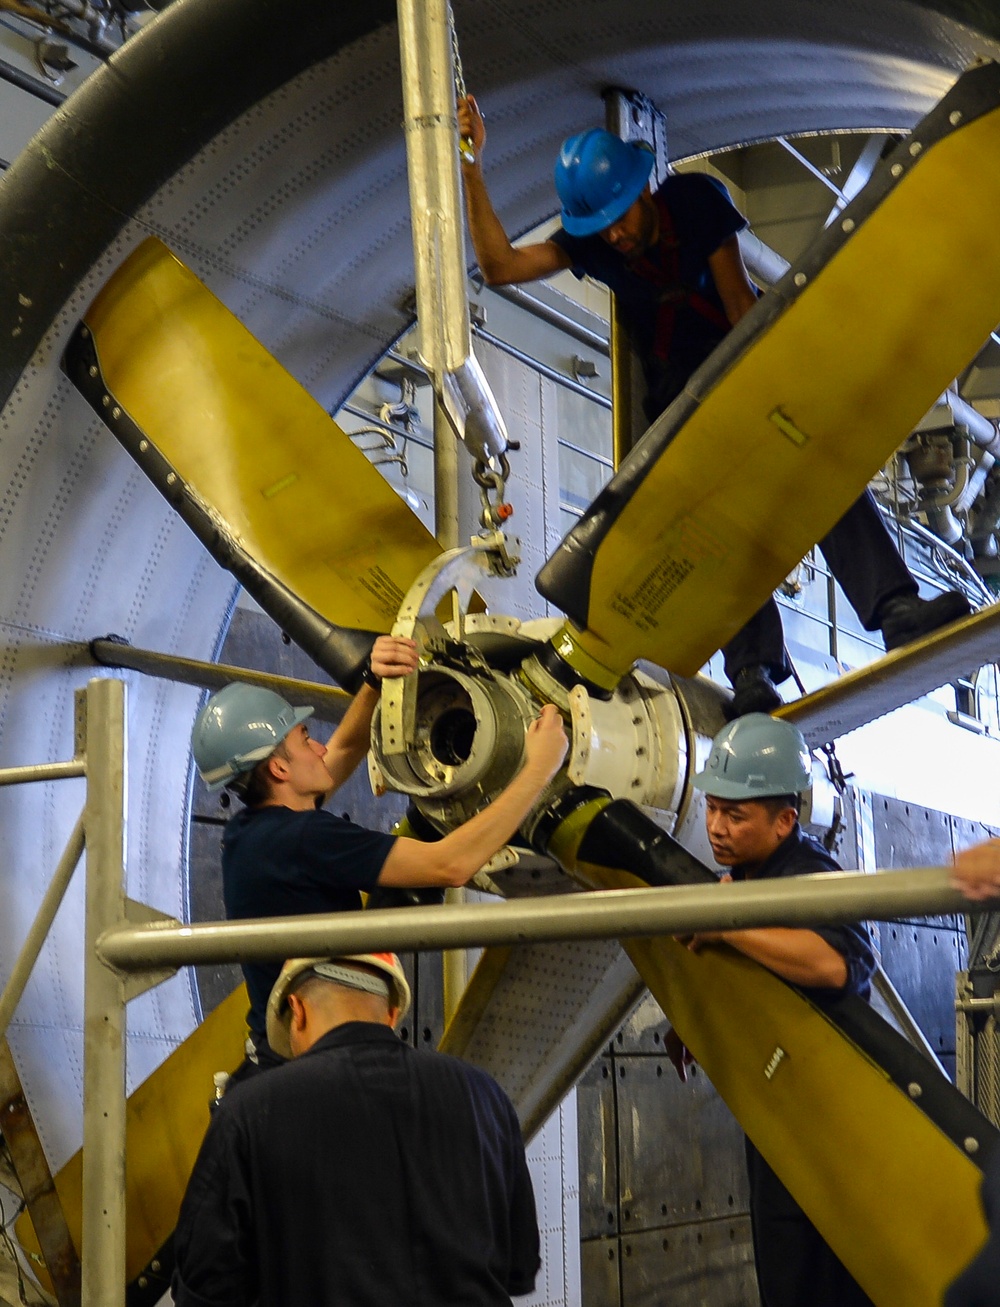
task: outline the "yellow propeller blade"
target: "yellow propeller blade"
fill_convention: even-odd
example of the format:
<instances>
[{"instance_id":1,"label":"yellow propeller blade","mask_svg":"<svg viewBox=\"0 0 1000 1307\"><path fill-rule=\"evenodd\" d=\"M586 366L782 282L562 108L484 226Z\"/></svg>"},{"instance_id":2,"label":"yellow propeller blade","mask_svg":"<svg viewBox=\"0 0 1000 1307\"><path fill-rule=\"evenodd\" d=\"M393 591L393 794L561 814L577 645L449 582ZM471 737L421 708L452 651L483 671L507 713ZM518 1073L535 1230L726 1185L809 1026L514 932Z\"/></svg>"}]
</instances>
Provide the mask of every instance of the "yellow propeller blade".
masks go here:
<instances>
[{"instance_id":1,"label":"yellow propeller blade","mask_svg":"<svg viewBox=\"0 0 1000 1307\"><path fill-rule=\"evenodd\" d=\"M280 604L299 604L330 622L350 628L388 630L412 580L440 550L433 537L342 430L211 292L156 238L148 238L113 275L88 310L67 353L67 371L117 437L223 564L231 568L269 611L269 597L278 596Z\"/></svg>"},{"instance_id":2,"label":"yellow propeller blade","mask_svg":"<svg viewBox=\"0 0 1000 1307\"><path fill-rule=\"evenodd\" d=\"M144 1273L156 1276L149 1266L174 1230L182 1198L209 1121L209 1104L213 1096L213 1074L222 1071L233 1073L243 1059L248 1000L245 988L241 983L127 1100L126 1135L126 1276L129 1283ZM72 1239L80 1250L82 1225L82 1149L66 1162L54 1179ZM34 1265L38 1265L39 1245L29 1217L25 1212L16 1223L17 1238ZM48 1281L40 1266L43 1283Z\"/></svg>"}]
</instances>

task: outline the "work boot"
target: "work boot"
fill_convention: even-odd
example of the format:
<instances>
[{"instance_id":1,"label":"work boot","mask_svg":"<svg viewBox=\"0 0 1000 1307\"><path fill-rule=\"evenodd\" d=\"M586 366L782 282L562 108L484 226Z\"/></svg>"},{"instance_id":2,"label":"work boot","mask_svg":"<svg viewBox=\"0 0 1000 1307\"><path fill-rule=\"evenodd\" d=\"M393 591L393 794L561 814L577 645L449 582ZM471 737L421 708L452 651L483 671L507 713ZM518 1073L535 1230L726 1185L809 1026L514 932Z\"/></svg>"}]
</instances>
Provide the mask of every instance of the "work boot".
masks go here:
<instances>
[{"instance_id":1,"label":"work boot","mask_svg":"<svg viewBox=\"0 0 1000 1307\"><path fill-rule=\"evenodd\" d=\"M769 674L768 668L760 664L751 664L739 670L734 679L732 701L724 707L725 714L730 721L750 713L770 713L784 702Z\"/></svg>"},{"instance_id":2,"label":"work boot","mask_svg":"<svg viewBox=\"0 0 1000 1307\"><path fill-rule=\"evenodd\" d=\"M878 611L879 623L887 652L908 644L970 613L970 603L964 595L956 591L949 591L930 599L924 599L913 593L898 594L883 601Z\"/></svg>"}]
</instances>

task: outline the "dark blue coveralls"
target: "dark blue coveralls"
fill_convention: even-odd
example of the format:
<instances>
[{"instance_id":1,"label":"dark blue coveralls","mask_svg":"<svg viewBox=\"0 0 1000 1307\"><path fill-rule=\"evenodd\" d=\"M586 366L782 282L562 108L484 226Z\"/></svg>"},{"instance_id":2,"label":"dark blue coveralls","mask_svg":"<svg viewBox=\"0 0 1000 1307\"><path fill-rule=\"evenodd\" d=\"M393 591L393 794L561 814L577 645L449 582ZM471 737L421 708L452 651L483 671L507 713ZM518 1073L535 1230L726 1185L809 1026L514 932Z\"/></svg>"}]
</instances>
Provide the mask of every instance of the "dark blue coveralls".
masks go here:
<instances>
[{"instance_id":1,"label":"dark blue coveralls","mask_svg":"<svg viewBox=\"0 0 1000 1307\"><path fill-rule=\"evenodd\" d=\"M755 1260L762 1307L872 1307L871 1301L859 1287L748 1137L746 1151ZM875 960L865 925L849 925L809 927L846 960L847 982L842 992L868 999ZM797 827L766 861L753 869L753 880L841 870L821 845ZM802 988L802 992L821 1008L830 991ZM738 865L731 869L734 880L747 879L745 870Z\"/></svg>"},{"instance_id":2,"label":"dark blue coveralls","mask_svg":"<svg viewBox=\"0 0 1000 1307\"><path fill-rule=\"evenodd\" d=\"M175 1240L174 1302L182 1307L511 1307L511 1296L531 1292L539 1265L539 1237L532 1189L517 1117L507 1097L486 1073L453 1057L405 1046L386 1025L352 1021L328 1032L305 1054L228 1092L213 1117L182 1203Z\"/></svg>"},{"instance_id":3,"label":"dark blue coveralls","mask_svg":"<svg viewBox=\"0 0 1000 1307\"><path fill-rule=\"evenodd\" d=\"M274 917L355 910L362 908L361 892L372 892L396 837L372 831L322 809L299 812L283 806L264 806L240 810L227 823L222 846L223 898L227 919ZM244 963L242 968L251 1004L247 1021L260 1064L275 1065L281 1061L271 1051L266 1040L266 1011L269 995L280 973L280 963Z\"/></svg>"}]
</instances>

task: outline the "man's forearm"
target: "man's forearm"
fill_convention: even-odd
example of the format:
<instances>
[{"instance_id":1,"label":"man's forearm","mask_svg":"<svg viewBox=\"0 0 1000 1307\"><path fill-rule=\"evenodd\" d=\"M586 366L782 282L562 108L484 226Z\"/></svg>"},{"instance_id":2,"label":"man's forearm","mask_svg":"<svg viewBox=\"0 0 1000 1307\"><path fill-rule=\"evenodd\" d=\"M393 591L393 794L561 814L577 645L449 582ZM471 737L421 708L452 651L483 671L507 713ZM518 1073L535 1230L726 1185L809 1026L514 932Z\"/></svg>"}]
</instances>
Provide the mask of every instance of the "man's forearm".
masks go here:
<instances>
[{"instance_id":1,"label":"man's forearm","mask_svg":"<svg viewBox=\"0 0 1000 1307\"><path fill-rule=\"evenodd\" d=\"M364 683L355 695L344 716L328 742L324 761L331 776L337 785L345 783L367 753L370 746L371 724L375 709L379 701L379 691Z\"/></svg>"},{"instance_id":2,"label":"man's forearm","mask_svg":"<svg viewBox=\"0 0 1000 1307\"><path fill-rule=\"evenodd\" d=\"M514 251L506 232L494 209L479 166L463 169L464 184L469 232L480 269L487 281L502 284L511 272Z\"/></svg>"},{"instance_id":3,"label":"man's forearm","mask_svg":"<svg viewBox=\"0 0 1000 1307\"><path fill-rule=\"evenodd\" d=\"M437 842L426 843L406 837L399 838L385 860L379 883L390 886L429 885L462 886L516 833L549 779L549 774L526 766L489 806Z\"/></svg>"},{"instance_id":4,"label":"man's forearm","mask_svg":"<svg viewBox=\"0 0 1000 1307\"><path fill-rule=\"evenodd\" d=\"M529 813L549 779L547 775L538 773L528 765L524 768L491 804L448 835L436 845L437 850L453 865L466 872L465 879L469 878L513 836Z\"/></svg>"},{"instance_id":5,"label":"man's forearm","mask_svg":"<svg viewBox=\"0 0 1000 1307\"><path fill-rule=\"evenodd\" d=\"M720 938L745 955L760 963L791 983L818 988L843 989L848 977L846 960L829 943L813 930L776 927L722 932Z\"/></svg>"}]
</instances>

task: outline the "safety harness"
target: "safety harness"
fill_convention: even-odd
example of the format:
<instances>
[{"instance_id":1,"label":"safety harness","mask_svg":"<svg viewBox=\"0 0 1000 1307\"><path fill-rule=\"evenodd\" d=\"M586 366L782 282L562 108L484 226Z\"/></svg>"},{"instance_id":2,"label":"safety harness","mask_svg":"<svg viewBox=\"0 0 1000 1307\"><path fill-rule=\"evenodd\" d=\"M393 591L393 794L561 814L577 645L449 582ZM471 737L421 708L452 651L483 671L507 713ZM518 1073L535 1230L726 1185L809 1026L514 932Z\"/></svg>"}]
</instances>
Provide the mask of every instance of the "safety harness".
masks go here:
<instances>
[{"instance_id":1,"label":"safety harness","mask_svg":"<svg viewBox=\"0 0 1000 1307\"><path fill-rule=\"evenodd\" d=\"M705 296L695 289L684 285L680 275L679 243L670 210L664 198L658 193L653 195L659 218L659 232L654 258L644 254L632 263L632 269L639 277L653 285L659 293L659 299L653 345L654 356L664 362L669 358L679 310L686 305L724 333L729 331L731 325L723 312Z\"/></svg>"}]
</instances>

